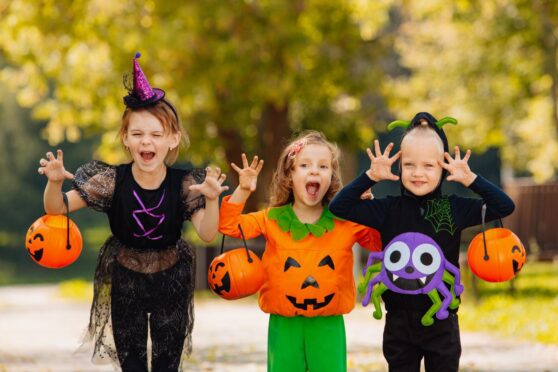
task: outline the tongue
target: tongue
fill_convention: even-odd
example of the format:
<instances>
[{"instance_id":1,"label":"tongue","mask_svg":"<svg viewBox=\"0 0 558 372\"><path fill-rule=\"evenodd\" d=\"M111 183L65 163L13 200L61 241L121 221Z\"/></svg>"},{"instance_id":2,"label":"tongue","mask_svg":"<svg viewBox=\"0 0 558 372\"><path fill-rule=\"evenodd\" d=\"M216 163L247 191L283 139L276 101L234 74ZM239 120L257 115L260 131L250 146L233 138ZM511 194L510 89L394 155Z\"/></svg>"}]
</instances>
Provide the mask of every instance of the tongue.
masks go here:
<instances>
[{"instance_id":1,"label":"tongue","mask_svg":"<svg viewBox=\"0 0 558 372\"><path fill-rule=\"evenodd\" d=\"M307 185L307 187L306 188L308 193L312 196L316 196L316 195L318 191L318 187L315 185Z\"/></svg>"},{"instance_id":2,"label":"tongue","mask_svg":"<svg viewBox=\"0 0 558 372\"><path fill-rule=\"evenodd\" d=\"M150 160L154 157L154 153L150 152L145 152L141 153L142 158L145 160Z\"/></svg>"}]
</instances>

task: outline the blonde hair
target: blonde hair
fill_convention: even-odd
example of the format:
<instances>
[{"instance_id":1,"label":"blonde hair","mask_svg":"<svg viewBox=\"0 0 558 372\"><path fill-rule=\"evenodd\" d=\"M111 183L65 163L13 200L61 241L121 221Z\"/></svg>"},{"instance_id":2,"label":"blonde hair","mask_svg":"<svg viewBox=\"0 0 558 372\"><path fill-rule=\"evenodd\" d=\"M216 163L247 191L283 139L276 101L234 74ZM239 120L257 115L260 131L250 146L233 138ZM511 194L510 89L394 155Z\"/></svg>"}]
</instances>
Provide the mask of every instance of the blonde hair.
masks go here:
<instances>
[{"instance_id":1,"label":"blonde hair","mask_svg":"<svg viewBox=\"0 0 558 372\"><path fill-rule=\"evenodd\" d=\"M127 107L123 114L121 127L118 133L123 146L124 146L123 141L129 127L131 114L134 112L147 111L157 118L161 123L166 134L180 134L180 144L168 152L165 158L165 164L168 166L174 164L178 156L180 145L182 145L187 148L189 145L189 137L181 123L176 110L167 100L163 99L152 105L140 108L131 108Z\"/></svg>"},{"instance_id":2,"label":"blonde hair","mask_svg":"<svg viewBox=\"0 0 558 372\"><path fill-rule=\"evenodd\" d=\"M309 130L303 132L288 142L282 151L276 168L274 172L271 187L270 205L273 207L285 205L294 201L294 196L292 188L291 172L298 153L304 146L311 145L322 145L327 147L330 151L332 155L331 163L332 167L332 177L330 186L322 200L322 204L327 204L339 190L342 186L341 176L339 169L339 161L340 153L337 145L328 141L323 133L313 130Z\"/></svg>"},{"instance_id":3,"label":"blonde hair","mask_svg":"<svg viewBox=\"0 0 558 372\"><path fill-rule=\"evenodd\" d=\"M427 124L423 123L414 127L410 130L405 132L402 138L400 143L400 147L402 147L405 139L409 137L416 138L435 138L437 143L438 143L442 154L444 153L444 145L442 140L436 131Z\"/></svg>"}]
</instances>

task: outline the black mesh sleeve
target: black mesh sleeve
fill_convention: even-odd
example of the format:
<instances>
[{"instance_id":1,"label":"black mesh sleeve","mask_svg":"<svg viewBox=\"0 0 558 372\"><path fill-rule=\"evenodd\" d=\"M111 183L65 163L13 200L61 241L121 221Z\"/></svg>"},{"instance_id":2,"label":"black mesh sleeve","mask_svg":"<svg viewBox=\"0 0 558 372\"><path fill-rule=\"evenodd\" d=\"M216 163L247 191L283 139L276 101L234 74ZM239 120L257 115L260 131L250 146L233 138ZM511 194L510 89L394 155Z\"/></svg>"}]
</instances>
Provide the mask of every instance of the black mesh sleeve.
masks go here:
<instances>
[{"instance_id":1,"label":"black mesh sleeve","mask_svg":"<svg viewBox=\"0 0 558 372\"><path fill-rule=\"evenodd\" d=\"M79 167L74 176L73 183L73 188L78 191L80 195L89 207L102 212L106 212L110 209L115 187L116 171L116 167L103 162L94 160Z\"/></svg>"},{"instance_id":2,"label":"black mesh sleeve","mask_svg":"<svg viewBox=\"0 0 558 372\"><path fill-rule=\"evenodd\" d=\"M205 169L194 168L184 176L182 183L182 200L184 208L184 214L183 216L184 220L190 220L193 214L198 210L205 207L205 196L199 192L194 190L194 191L189 190L189 187L194 184L199 184L204 182L206 173Z\"/></svg>"}]
</instances>

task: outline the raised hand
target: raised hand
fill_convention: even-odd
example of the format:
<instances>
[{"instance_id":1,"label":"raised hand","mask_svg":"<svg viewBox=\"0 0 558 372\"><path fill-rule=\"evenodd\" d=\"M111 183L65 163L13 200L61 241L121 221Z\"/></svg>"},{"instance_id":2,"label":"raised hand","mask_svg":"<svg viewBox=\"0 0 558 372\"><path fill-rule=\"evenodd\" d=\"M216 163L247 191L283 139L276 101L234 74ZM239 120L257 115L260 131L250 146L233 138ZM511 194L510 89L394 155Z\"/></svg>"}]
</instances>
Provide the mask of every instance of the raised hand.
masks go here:
<instances>
[{"instance_id":1,"label":"raised hand","mask_svg":"<svg viewBox=\"0 0 558 372\"><path fill-rule=\"evenodd\" d=\"M50 182L61 182L67 179L73 179L73 174L65 170L63 163L63 154L62 150L58 149L57 152L57 157L55 158L52 152L46 152L46 159L41 158L39 162L40 166L38 169L38 173L46 176Z\"/></svg>"},{"instance_id":2,"label":"raised hand","mask_svg":"<svg viewBox=\"0 0 558 372\"><path fill-rule=\"evenodd\" d=\"M243 190L253 192L256 190L257 182L257 178L263 167L264 161L262 160L258 160L258 156L254 156L251 164L249 165L246 155L243 152L242 157L242 164L243 168L238 167L235 163L231 163L231 167L238 173L239 177L239 188Z\"/></svg>"},{"instance_id":3,"label":"raised hand","mask_svg":"<svg viewBox=\"0 0 558 372\"><path fill-rule=\"evenodd\" d=\"M391 170L393 164L401 155L401 150L391 157L390 158L390 153L394 145L391 143L387 146L384 152L382 153L380 148L379 141L375 139L374 143L375 149L375 156L369 147L366 151L371 162L370 169L366 173L370 179L376 182L383 180L391 180L395 181L399 180L399 176L393 174Z\"/></svg>"},{"instance_id":4,"label":"raised hand","mask_svg":"<svg viewBox=\"0 0 558 372\"><path fill-rule=\"evenodd\" d=\"M446 151L444 155L448 163L446 163L439 161L440 166L441 166L451 174L446 178L448 181L453 181L461 183L467 187L475 180L476 174L471 171L468 162L471 154L471 150L467 150L465 156L461 158L460 150L458 146L455 146L455 158L452 158Z\"/></svg>"},{"instance_id":5,"label":"raised hand","mask_svg":"<svg viewBox=\"0 0 558 372\"><path fill-rule=\"evenodd\" d=\"M220 168L216 167L217 168L206 167L206 176L203 183L191 185L188 190L194 190L198 191L206 197L206 199L212 200L216 200L222 192L228 190L228 186L222 186L222 184L226 178L226 174L222 173L221 172Z\"/></svg>"}]
</instances>

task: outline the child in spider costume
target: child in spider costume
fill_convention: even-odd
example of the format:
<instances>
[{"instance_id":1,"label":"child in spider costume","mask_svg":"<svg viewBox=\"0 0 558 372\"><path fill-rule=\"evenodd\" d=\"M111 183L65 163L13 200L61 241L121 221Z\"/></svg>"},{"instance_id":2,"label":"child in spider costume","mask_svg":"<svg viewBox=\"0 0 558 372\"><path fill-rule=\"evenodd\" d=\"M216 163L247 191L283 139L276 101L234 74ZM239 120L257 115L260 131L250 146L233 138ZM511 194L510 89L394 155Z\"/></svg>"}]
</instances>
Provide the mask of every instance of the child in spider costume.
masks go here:
<instances>
[{"instance_id":1,"label":"child in spider costume","mask_svg":"<svg viewBox=\"0 0 558 372\"><path fill-rule=\"evenodd\" d=\"M379 141L375 140L375 154L367 148L371 164L370 168L341 190L330 205L331 211L337 216L378 229L381 234L384 250L380 256L371 257L369 273L378 272L384 285L397 291L383 289L382 297L387 311L383 345L383 351L391 371L419 371L422 357L427 371L457 371L461 352L456 302L449 293L460 292L458 263L461 229L481 223L481 209L483 204L487 204L487 220L494 220L511 214L515 204L503 191L482 177L472 172L467 163L470 151L462 158L456 145L454 159L448 153L448 143L442 127L446 122L456 123L455 119L447 118L438 121L431 114L422 112L416 115L410 122L398 121L391 124L389 128L400 125L406 128L401 143L401 151L390 158L393 142L381 153ZM361 201L360 194L382 180L400 180L391 171L392 164L400 158L401 196ZM465 198L454 195L442 195L441 188L444 179L461 183L479 195L482 199ZM433 308L433 302L440 292L445 301L442 307ZM448 288L442 282L451 282L454 277L456 282ZM383 259L382 263L372 263L373 259ZM377 308L375 317L381 316ZM432 287L435 293L429 297Z\"/></svg>"},{"instance_id":2,"label":"child in spider costume","mask_svg":"<svg viewBox=\"0 0 558 372\"><path fill-rule=\"evenodd\" d=\"M150 86L137 61L139 53L134 60L133 86L128 86L129 94L124 99L125 109L120 130L120 137L133 162L114 166L95 160L81 166L74 176L64 169L62 151L58 150L57 158L50 152L40 162L39 173L49 178L44 195L45 211L49 214L65 213L62 190L63 179L73 179L73 190L66 193L70 212L87 206L107 214L112 234L100 250L94 283L94 296L86 340L94 341L94 361L111 360L125 371L147 371L147 351L148 323L152 344L151 371L176 371L180 368L181 356L191 351L191 334L193 325L194 255L193 249L181 236L183 221L190 220L195 230L204 241L211 241L217 233L218 221L218 195L227 188L222 186L225 176L217 169L178 169L169 167L176 159L180 142L187 140L175 108L164 97L164 91Z\"/></svg>"},{"instance_id":3,"label":"child in spider costume","mask_svg":"<svg viewBox=\"0 0 558 372\"><path fill-rule=\"evenodd\" d=\"M264 312L270 313L268 339L268 372L343 372L347 371L346 344L343 314L350 312L354 307L356 297L353 273L353 259L352 246L357 242L367 249L380 250L378 232L373 229L334 217L328 209L328 202L340 187L338 149L318 132L311 131L303 134L286 146L279 159L271 190L271 207L257 212L242 214L244 203L256 187L257 177L264 164L255 157L249 166L246 155L242 155L243 167L231 165L239 174L239 185L232 195L224 198L221 205L219 230L225 234L240 238L239 223L247 239L262 235L267 239L262 261L265 273L264 282L259 293L259 305Z\"/></svg>"}]
</instances>

